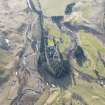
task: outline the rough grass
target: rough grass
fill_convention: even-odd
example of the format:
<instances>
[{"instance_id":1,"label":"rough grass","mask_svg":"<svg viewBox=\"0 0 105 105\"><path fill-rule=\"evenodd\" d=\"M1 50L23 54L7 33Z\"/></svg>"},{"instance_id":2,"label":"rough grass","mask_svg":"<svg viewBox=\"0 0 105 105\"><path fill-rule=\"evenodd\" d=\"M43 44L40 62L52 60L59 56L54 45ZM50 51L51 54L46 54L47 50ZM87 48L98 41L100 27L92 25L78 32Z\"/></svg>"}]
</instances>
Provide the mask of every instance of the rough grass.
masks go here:
<instances>
[{"instance_id":1,"label":"rough grass","mask_svg":"<svg viewBox=\"0 0 105 105\"><path fill-rule=\"evenodd\" d=\"M92 8L90 3L88 2L86 2L85 5L83 5L81 9L82 12L82 16L87 19L92 15L91 12L92 14L91 9Z\"/></svg>"},{"instance_id":2,"label":"rough grass","mask_svg":"<svg viewBox=\"0 0 105 105\"><path fill-rule=\"evenodd\" d=\"M8 63L9 64L11 62L12 58L13 57L9 54L10 53L2 49L0 49L0 85L1 85L7 81L8 81L9 77L9 72L11 71L8 71L6 67Z\"/></svg>"},{"instance_id":3,"label":"rough grass","mask_svg":"<svg viewBox=\"0 0 105 105\"><path fill-rule=\"evenodd\" d=\"M52 16L56 15L59 16L60 15L64 15L65 6L71 2L70 0L40 0L42 7L44 11L47 15L51 16L54 15Z\"/></svg>"},{"instance_id":4,"label":"rough grass","mask_svg":"<svg viewBox=\"0 0 105 105\"><path fill-rule=\"evenodd\" d=\"M53 105L54 104L55 105L56 101L59 96L60 93L59 88L55 88L54 91L50 92L52 91L48 91L50 90L46 88L46 89L42 94L38 100L35 104L36 105Z\"/></svg>"},{"instance_id":5,"label":"rough grass","mask_svg":"<svg viewBox=\"0 0 105 105\"><path fill-rule=\"evenodd\" d=\"M36 105L63 105L62 102L66 103L70 102L72 98L71 96L74 91L84 98L89 105L105 105L105 89L101 87L94 83L89 83L85 81L78 79L77 81L77 85L73 86L69 88L64 89L63 94L60 91L60 87L53 92L49 94L49 90L46 89L43 93L39 99L35 104ZM79 33L82 45L83 48L90 62L86 62L83 67L81 67L77 65L75 59L74 61L74 65L81 71L93 76L95 76L95 75L92 70L95 66L97 70L98 70L100 74L104 76L105 74L105 69L102 63L97 57L97 51L99 51L104 54L105 53L105 49L99 40L95 37L88 33L81 31ZM63 15L64 13L65 6L70 2L73 1L79 1L77 0L40 0L42 7L44 11L47 15ZM47 23L46 26L48 27L49 31L49 33L59 39L61 37L63 38L64 42L60 44L60 51L63 53L65 53L67 49L68 48L69 48L71 43L70 40L69 36L68 36L64 33L62 34L56 26L49 23ZM0 76L4 77L2 76L6 73L4 71L6 70L5 67L11 60L11 55L7 54L9 53L1 49L0 50ZM8 105L3 103L8 103L8 98L9 92L15 94L16 90L13 86L13 89L9 89L11 88L9 87L5 87L3 94L1 94L2 98L1 96L0 103L3 102L2 105ZM82 13L83 17L87 19L88 18L91 16L91 9L90 4L87 4L85 3L81 11L82 11ZM76 24L80 23L80 19L76 20L73 20L73 23ZM75 105L78 105L78 103L76 100ZM82 0L80 1L84 1L86 0ZM12 95L10 96L14 96L16 95ZM9 91L11 90L11 92ZM73 101L75 101L74 99Z\"/></svg>"},{"instance_id":6,"label":"rough grass","mask_svg":"<svg viewBox=\"0 0 105 105\"><path fill-rule=\"evenodd\" d=\"M65 33L61 33L57 26L49 22L49 24L47 21L45 27L49 28L48 29L49 35L54 36L57 42L58 40L60 43L60 39L62 39L62 43L59 44L59 46L61 53L62 53L66 54L66 50L70 47L71 43L70 37Z\"/></svg>"},{"instance_id":7,"label":"rough grass","mask_svg":"<svg viewBox=\"0 0 105 105\"><path fill-rule=\"evenodd\" d=\"M104 88L103 88L98 85L94 83L90 83L83 81L81 83L81 80L78 80L78 84L77 85L72 87L70 90L70 91L78 93L79 95L83 97L86 102L90 105L104 105L105 103L104 99L105 100Z\"/></svg>"},{"instance_id":8,"label":"rough grass","mask_svg":"<svg viewBox=\"0 0 105 105\"><path fill-rule=\"evenodd\" d=\"M83 67L79 67L77 64L77 68L78 66L80 70L93 76L95 76L94 72L93 74L93 69L96 68L97 70L98 72L99 70L100 75L103 76L105 75L105 68L101 61L100 60L97 53L98 51L104 54L105 52L105 48L101 42L93 35L89 33L83 32L85 31L81 31L77 34L79 34L81 42L81 46L82 46L89 61L83 64L85 65Z\"/></svg>"},{"instance_id":9,"label":"rough grass","mask_svg":"<svg viewBox=\"0 0 105 105\"><path fill-rule=\"evenodd\" d=\"M12 56L9 54L9 52L2 49L0 49L0 68L3 68L1 67L7 64L8 64L11 59Z\"/></svg>"},{"instance_id":10,"label":"rough grass","mask_svg":"<svg viewBox=\"0 0 105 105\"><path fill-rule=\"evenodd\" d=\"M81 102L78 100L76 100L72 98L72 94L75 93L79 94L89 105L104 105L105 103L105 97L104 88L103 88L97 84L95 83L89 83L80 79L77 80L77 85L70 86L66 89L63 90L63 93L61 93L60 88L57 89L48 96L48 93L43 92L45 93L43 94L47 94L43 97L43 95L40 97L41 103L44 102L43 104L37 104L40 105L57 105L68 104L66 103L70 104L72 100L73 105L81 105Z\"/></svg>"}]
</instances>

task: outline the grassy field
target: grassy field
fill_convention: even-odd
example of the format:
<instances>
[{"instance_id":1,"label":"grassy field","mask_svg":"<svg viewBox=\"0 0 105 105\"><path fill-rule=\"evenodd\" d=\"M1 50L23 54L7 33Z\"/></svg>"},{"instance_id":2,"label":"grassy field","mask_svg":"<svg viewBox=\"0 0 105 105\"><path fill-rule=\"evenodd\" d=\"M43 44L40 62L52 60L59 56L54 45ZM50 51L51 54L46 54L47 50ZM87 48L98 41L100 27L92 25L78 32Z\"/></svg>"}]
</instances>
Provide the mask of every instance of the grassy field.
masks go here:
<instances>
[{"instance_id":1,"label":"grassy field","mask_svg":"<svg viewBox=\"0 0 105 105\"><path fill-rule=\"evenodd\" d=\"M57 15L55 16L64 15L65 6L72 1L70 0L40 0L42 7L46 14L50 16Z\"/></svg>"}]
</instances>

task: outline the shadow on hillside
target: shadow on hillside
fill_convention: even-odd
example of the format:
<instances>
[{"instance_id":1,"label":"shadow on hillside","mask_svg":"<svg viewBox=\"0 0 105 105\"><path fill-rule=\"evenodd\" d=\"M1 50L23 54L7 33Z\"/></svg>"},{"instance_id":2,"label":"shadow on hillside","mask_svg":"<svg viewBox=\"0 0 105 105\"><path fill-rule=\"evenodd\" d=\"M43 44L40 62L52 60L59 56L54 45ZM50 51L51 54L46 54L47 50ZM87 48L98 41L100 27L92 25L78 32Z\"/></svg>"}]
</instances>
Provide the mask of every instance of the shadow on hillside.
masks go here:
<instances>
[{"instance_id":1,"label":"shadow on hillside","mask_svg":"<svg viewBox=\"0 0 105 105\"><path fill-rule=\"evenodd\" d=\"M105 43L105 37L103 36L104 34L103 33L98 31L95 29L91 27L82 25L76 25L78 24L74 25L70 24L72 23L65 22L63 25L67 28L73 31L77 32L81 30L83 30L88 33L90 33L98 38L104 43Z\"/></svg>"},{"instance_id":2,"label":"shadow on hillside","mask_svg":"<svg viewBox=\"0 0 105 105\"><path fill-rule=\"evenodd\" d=\"M87 32L97 35L102 35L102 33L98 31L91 27L83 25L79 25L75 24L77 25L72 25L71 23L65 22L64 25L65 27L74 31L85 30L83 31Z\"/></svg>"},{"instance_id":3,"label":"shadow on hillside","mask_svg":"<svg viewBox=\"0 0 105 105\"><path fill-rule=\"evenodd\" d=\"M72 78L73 74L72 76L72 70L68 70L70 71L67 73L63 73L63 75L61 77L57 78L51 75L48 71L43 69L44 68L39 68L39 72L42 77L43 77L44 81L50 85L51 87L52 85L52 84L56 86L63 87L61 88L65 88L69 85L72 85Z\"/></svg>"},{"instance_id":4,"label":"shadow on hillside","mask_svg":"<svg viewBox=\"0 0 105 105\"><path fill-rule=\"evenodd\" d=\"M74 51L74 56L76 60L79 65L79 66L83 66L84 63L87 59L81 46L77 46L77 48L75 52Z\"/></svg>"}]
</instances>

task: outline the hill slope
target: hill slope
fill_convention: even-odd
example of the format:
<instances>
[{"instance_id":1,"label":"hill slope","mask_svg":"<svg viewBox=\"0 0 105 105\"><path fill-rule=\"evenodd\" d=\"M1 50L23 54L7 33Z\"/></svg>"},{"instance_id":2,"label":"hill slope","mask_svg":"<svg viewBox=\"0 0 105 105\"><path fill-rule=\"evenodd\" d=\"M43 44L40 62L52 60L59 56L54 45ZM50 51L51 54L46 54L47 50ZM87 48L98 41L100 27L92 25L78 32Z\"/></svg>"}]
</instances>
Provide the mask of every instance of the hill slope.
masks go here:
<instances>
[{"instance_id":1,"label":"hill slope","mask_svg":"<svg viewBox=\"0 0 105 105\"><path fill-rule=\"evenodd\" d=\"M23 99L23 105L27 105L25 104L32 101L31 105L82 105L80 104L87 105L105 105L105 92L104 94L105 86L105 47L104 45L105 41L103 23L104 23L103 19L104 5L103 7L104 0L97 1L95 0L40 0L41 6L42 6L42 10L46 16L44 19L44 28L47 29L49 37L53 37L58 44L59 49L64 59L68 59L70 63L70 73L67 75L60 78L56 78L50 75L50 73L45 72L41 71L41 73L36 70L37 68L34 61L38 55L35 55L28 42L28 48L26 48L26 55L29 54L28 58L26 59L27 63L27 67L30 67L31 73L27 82L25 82L23 91L29 87L34 89L35 93L33 92L29 94L35 94L35 98L26 96L24 96L20 100L16 100L21 103ZM24 47L25 33L28 24L33 18L33 22L36 21L33 16L30 18L25 0L21 0L21 2L16 0L15 1L11 0L1 0L0 5L1 12L0 17L0 30L10 41L10 48L11 49L7 50L0 48L0 86L1 84L0 91L0 105L8 105L12 102L14 103L10 105L15 105L13 100L18 98L19 91L21 93L22 83L18 81L17 70L17 63L21 62L17 56L19 51ZM69 6L70 11L67 15L64 10L67 9L67 5L71 4L74 3L76 4L73 7ZM53 46L54 44L52 39L48 39L48 46ZM26 72L25 78L20 79L20 81L24 80L28 77ZM34 27L32 33L37 32ZM19 69L21 71L19 75L25 74ZM71 54L71 50L73 47L73 54ZM58 20L60 16L61 20ZM77 45L75 49L75 44Z\"/></svg>"}]
</instances>

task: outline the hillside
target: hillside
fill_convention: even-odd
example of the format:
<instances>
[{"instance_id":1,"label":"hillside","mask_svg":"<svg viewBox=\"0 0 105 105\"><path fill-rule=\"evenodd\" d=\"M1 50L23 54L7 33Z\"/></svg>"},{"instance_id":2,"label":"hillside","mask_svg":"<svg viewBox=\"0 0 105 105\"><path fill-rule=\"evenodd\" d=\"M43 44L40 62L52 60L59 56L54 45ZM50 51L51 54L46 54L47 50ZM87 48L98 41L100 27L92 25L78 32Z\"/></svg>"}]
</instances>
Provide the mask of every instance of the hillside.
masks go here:
<instances>
[{"instance_id":1,"label":"hillside","mask_svg":"<svg viewBox=\"0 0 105 105\"><path fill-rule=\"evenodd\" d=\"M0 105L105 105L105 92L104 94L105 86L105 31L105 21L104 16L105 12L104 5L105 0L41 0L26 0L30 2L27 2L24 0L1 0L0 3L0 58Z\"/></svg>"}]
</instances>

